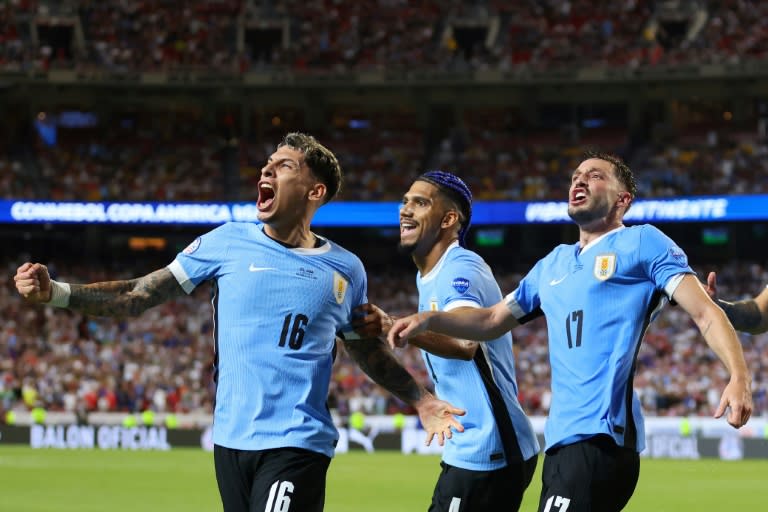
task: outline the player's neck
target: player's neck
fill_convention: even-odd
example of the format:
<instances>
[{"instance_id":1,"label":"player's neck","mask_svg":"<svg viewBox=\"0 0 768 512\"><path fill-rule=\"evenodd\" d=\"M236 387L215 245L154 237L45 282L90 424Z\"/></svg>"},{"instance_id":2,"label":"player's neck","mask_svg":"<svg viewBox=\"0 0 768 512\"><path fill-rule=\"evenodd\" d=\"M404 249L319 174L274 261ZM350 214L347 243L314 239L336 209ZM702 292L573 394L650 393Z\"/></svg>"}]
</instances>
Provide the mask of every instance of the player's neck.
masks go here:
<instances>
[{"instance_id":1,"label":"player's neck","mask_svg":"<svg viewBox=\"0 0 768 512\"><path fill-rule=\"evenodd\" d=\"M317 237L310 231L310 226L301 224L290 226L279 226L268 224L264 224L264 233L271 238L286 246L296 248L315 248L317 241Z\"/></svg>"},{"instance_id":2,"label":"player's neck","mask_svg":"<svg viewBox=\"0 0 768 512\"><path fill-rule=\"evenodd\" d=\"M612 222L605 222L606 219L601 219L600 221L585 225L579 225L579 245L583 248L591 242L609 232L623 226L623 224L620 219L617 219Z\"/></svg>"},{"instance_id":3,"label":"player's neck","mask_svg":"<svg viewBox=\"0 0 768 512\"><path fill-rule=\"evenodd\" d=\"M432 271L445 253L449 246L456 241L455 237L450 239L440 240L433 245L426 254L420 255L415 252L412 256L414 262L422 277Z\"/></svg>"}]
</instances>

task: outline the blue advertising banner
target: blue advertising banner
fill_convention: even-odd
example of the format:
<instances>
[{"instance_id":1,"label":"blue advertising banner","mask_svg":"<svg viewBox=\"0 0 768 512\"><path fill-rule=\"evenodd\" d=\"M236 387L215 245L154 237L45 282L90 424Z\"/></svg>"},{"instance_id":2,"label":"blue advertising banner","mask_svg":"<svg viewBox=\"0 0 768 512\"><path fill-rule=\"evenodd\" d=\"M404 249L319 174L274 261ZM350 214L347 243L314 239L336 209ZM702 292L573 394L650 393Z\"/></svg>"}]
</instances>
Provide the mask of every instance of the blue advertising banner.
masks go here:
<instances>
[{"instance_id":1,"label":"blue advertising banner","mask_svg":"<svg viewBox=\"0 0 768 512\"><path fill-rule=\"evenodd\" d=\"M0 200L0 223L86 223L109 224L219 224L229 221L253 222L257 220L257 207L252 203L143 203L26 201ZM698 222L768 220L768 195L714 196L635 201L625 218L628 223ZM566 202L476 201L473 206L473 225L532 224L569 222ZM399 202L337 202L323 206L317 214L312 225L330 227L397 226Z\"/></svg>"}]
</instances>

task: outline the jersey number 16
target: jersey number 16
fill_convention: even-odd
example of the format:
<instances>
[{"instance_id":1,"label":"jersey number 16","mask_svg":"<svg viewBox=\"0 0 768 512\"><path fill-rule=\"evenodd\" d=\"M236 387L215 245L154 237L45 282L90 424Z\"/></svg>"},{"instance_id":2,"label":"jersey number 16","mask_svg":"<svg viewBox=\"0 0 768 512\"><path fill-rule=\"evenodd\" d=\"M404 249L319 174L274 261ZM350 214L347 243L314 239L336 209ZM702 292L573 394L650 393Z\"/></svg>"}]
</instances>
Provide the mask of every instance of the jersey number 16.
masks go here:
<instances>
[{"instance_id":1,"label":"jersey number 16","mask_svg":"<svg viewBox=\"0 0 768 512\"><path fill-rule=\"evenodd\" d=\"M309 320L307 316L303 314L298 314L294 315L289 313L284 319L282 330L280 337L279 346L283 347L287 344L290 349L297 350L301 348L303 342L305 331L305 327Z\"/></svg>"}]
</instances>

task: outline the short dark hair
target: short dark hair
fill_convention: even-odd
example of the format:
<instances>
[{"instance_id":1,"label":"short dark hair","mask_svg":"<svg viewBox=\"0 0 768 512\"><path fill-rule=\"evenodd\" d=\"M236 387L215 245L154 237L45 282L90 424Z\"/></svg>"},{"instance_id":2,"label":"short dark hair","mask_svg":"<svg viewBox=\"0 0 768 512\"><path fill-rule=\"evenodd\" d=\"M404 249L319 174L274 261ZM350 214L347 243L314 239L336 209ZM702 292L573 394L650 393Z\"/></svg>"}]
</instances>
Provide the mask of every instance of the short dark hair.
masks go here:
<instances>
[{"instance_id":1,"label":"short dark hair","mask_svg":"<svg viewBox=\"0 0 768 512\"><path fill-rule=\"evenodd\" d=\"M285 135L278 147L286 146L301 152L304 156L304 161L312 172L327 188L324 204L334 198L340 192L343 182L343 174L337 158L332 151L318 142L313 136L299 132L292 132Z\"/></svg>"},{"instance_id":2,"label":"short dark hair","mask_svg":"<svg viewBox=\"0 0 768 512\"><path fill-rule=\"evenodd\" d=\"M609 153L592 150L588 150L584 155L583 160L590 159L598 159L603 160L612 164L617 178L624 185L626 189L631 195L634 200L637 192L637 187L633 173L626 163L619 156Z\"/></svg>"},{"instance_id":3,"label":"short dark hair","mask_svg":"<svg viewBox=\"0 0 768 512\"><path fill-rule=\"evenodd\" d=\"M416 178L416 181L423 181L431 184L437 188L448 200L456 204L459 210L461 227L458 233L460 245L465 246L465 237L471 223L472 211L472 195L471 191L464 181L456 175L449 172L438 170L432 170L424 173Z\"/></svg>"}]
</instances>

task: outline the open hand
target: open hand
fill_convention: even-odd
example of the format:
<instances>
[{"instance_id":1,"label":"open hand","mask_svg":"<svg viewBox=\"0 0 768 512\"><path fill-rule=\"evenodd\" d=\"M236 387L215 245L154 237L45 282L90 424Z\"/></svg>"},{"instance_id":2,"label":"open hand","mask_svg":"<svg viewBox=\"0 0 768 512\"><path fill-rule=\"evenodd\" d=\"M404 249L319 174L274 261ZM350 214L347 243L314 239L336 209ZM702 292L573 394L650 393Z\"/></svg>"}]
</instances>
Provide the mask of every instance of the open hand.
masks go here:
<instances>
[{"instance_id":1,"label":"open hand","mask_svg":"<svg viewBox=\"0 0 768 512\"><path fill-rule=\"evenodd\" d=\"M446 439L451 439L453 434L452 429L458 432L463 432L465 427L454 417L466 415L466 411L455 407L449 403L438 399L432 395L427 395L416 404L416 408L421 422L426 432L425 445L429 446L436 436L439 445L443 447Z\"/></svg>"}]
</instances>

